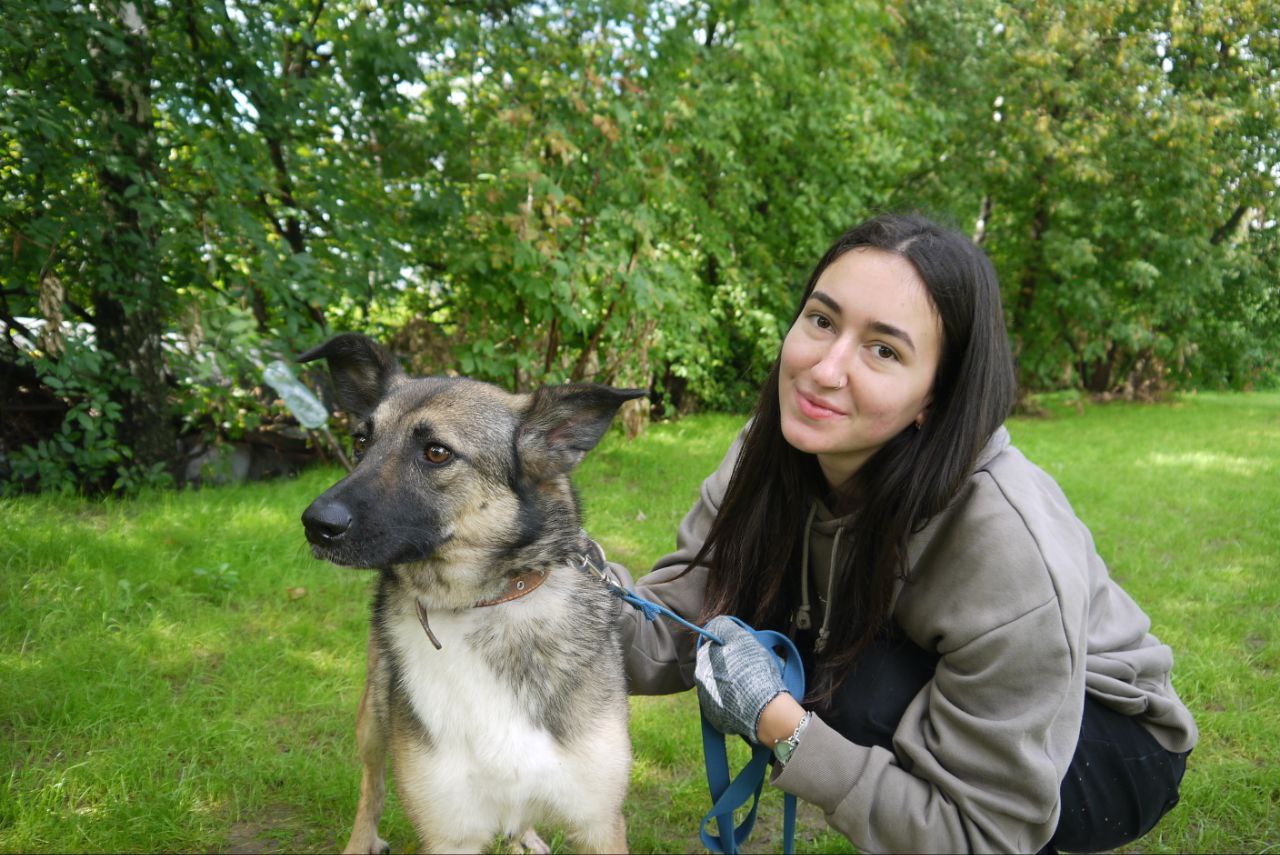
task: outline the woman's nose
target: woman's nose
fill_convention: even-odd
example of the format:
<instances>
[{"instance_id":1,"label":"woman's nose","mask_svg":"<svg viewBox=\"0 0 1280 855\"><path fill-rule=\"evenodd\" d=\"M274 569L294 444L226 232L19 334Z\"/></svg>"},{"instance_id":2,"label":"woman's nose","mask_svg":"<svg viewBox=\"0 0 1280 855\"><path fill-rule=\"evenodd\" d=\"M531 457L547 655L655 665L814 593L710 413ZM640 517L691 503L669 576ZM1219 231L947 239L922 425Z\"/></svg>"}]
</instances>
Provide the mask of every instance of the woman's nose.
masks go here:
<instances>
[{"instance_id":1,"label":"woman's nose","mask_svg":"<svg viewBox=\"0 0 1280 855\"><path fill-rule=\"evenodd\" d=\"M847 384L850 364L850 347L848 343L842 340L837 340L828 347L811 369L810 373L815 381L825 387L832 388L841 388Z\"/></svg>"}]
</instances>

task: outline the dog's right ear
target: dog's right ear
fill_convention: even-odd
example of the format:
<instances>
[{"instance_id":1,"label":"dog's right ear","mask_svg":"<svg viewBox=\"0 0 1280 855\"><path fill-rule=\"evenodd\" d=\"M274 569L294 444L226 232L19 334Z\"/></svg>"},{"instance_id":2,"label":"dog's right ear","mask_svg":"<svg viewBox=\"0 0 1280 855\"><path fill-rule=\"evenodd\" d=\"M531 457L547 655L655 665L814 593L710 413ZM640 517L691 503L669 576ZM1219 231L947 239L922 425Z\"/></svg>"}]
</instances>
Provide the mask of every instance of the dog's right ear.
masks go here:
<instances>
[{"instance_id":1,"label":"dog's right ear","mask_svg":"<svg viewBox=\"0 0 1280 855\"><path fill-rule=\"evenodd\" d=\"M373 340L360 334L343 333L299 356L296 361L304 363L320 359L327 360L337 403L345 412L363 418L372 412L394 380L404 374L396 361Z\"/></svg>"},{"instance_id":2,"label":"dog's right ear","mask_svg":"<svg viewBox=\"0 0 1280 855\"><path fill-rule=\"evenodd\" d=\"M557 386L542 386L534 392L517 434L516 445L525 474L537 482L569 473L602 438L620 406L627 401L645 395L645 389L617 389L597 384L569 384Z\"/></svg>"}]
</instances>

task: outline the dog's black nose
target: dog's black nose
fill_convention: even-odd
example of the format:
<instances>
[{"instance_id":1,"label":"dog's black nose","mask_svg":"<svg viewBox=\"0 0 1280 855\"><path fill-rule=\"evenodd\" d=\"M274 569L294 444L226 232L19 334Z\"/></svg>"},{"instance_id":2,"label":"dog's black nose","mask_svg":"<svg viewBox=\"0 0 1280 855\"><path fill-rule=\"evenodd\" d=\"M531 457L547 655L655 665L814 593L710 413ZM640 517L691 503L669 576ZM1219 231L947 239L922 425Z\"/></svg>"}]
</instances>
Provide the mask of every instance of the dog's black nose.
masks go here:
<instances>
[{"instance_id":1,"label":"dog's black nose","mask_svg":"<svg viewBox=\"0 0 1280 855\"><path fill-rule=\"evenodd\" d=\"M312 543L320 545L331 545L342 539L350 527L352 520L351 513L344 504L334 501L316 501L309 506L302 516L302 520L308 540Z\"/></svg>"}]
</instances>

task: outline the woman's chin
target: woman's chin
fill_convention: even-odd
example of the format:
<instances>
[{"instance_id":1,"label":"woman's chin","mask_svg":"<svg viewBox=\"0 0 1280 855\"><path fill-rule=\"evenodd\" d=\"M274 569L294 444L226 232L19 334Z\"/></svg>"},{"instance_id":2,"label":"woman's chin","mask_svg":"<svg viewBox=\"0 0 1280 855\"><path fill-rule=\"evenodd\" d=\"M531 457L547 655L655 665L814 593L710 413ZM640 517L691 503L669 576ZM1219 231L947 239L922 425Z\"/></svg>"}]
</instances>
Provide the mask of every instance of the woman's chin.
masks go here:
<instances>
[{"instance_id":1,"label":"woman's chin","mask_svg":"<svg viewBox=\"0 0 1280 855\"><path fill-rule=\"evenodd\" d=\"M822 431L812 426L805 424L802 420L792 417L783 416L781 423L781 428L784 438L793 448L804 453L813 454L820 454L830 451L830 440L824 436Z\"/></svg>"}]
</instances>

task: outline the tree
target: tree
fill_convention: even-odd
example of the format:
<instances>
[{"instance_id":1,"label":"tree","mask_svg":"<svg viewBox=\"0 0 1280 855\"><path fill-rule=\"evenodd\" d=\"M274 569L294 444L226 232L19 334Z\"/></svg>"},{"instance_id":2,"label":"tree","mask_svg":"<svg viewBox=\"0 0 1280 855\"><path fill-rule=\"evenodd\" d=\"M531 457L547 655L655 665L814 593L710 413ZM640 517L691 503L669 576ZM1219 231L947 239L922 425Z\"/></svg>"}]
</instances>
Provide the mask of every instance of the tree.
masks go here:
<instances>
[{"instance_id":1,"label":"tree","mask_svg":"<svg viewBox=\"0 0 1280 855\"><path fill-rule=\"evenodd\" d=\"M0 462L22 486L126 490L173 471L181 447L244 438L281 413L256 380L264 362L297 353L337 330L356 329L383 337L418 371L460 371L516 390L571 379L647 387L666 404L746 410L774 358L805 276L834 235L876 210L924 207L970 225L998 266L1024 387L1146 394L1174 384L1274 382L1280 371L1276 189L1280 122L1280 26L1273 3L1218 0L1168 7L1152 0L885 4L826 0L767 5L736 0L572 0L566 3L369 4L359 0L281 0L267 4L41 1L0 19L0 323Z\"/></svg>"},{"instance_id":2,"label":"tree","mask_svg":"<svg viewBox=\"0 0 1280 855\"><path fill-rule=\"evenodd\" d=\"M52 21L27 15L7 16L2 57L11 98L6 101L4 123L19 132L7 142L4 169L5 226L12 230L10 270L6 278L6 299L19 277L35 284L39 299L54 321L66 313L93 326L94 354L86 354L84 342L64 342L57 328L45 328L44 342L67 362L63 371L45 375L67 391L97 393L62 433L58 447L74 449L81 442L99 439L102 450L90 466L93 478L128 457L144 477L164 469L174 456L174 429L168 416L161 339L171 296L162 282L156 251L161 240L160 173L164 153L158 140L153 107L154 37L139 5L122 1L85 10L51 9ZM69 271L89 268L93 275L72 281ZM19 326L5 302L8 329Z\"/></svg>"},{"instance_id":3,"label":"tree","mask_svg":"<svg viewBox=\"0 0 1280 855\"><path fill-rule=\"evenodd\" d=\"M0 65L8 97L0 108L6 143L0 169L8 259L2 270L7 371L59 394L69 408L57 434L32 441L12 458L22 479L51 486L130 487L174 470L177 426L222 437L254 426L264 410L251 391L264 351L288 356L325 333L327 305L342 310L378 289L380 272L396 269L396 247L386 236L397 224L380 193L373 121L351 108L363 95L338 68L359 69L365 51L386 50L373 13L348 4L197 7L127 3L86 7L49 2L32 12L5 17L0 34ZM38 314L49 321L34 353L16 344L22 317ZM63 318L83 324L88 336L62 336ZM413 65L409 46L402 46L401 61Z\"/></svg>"},{"instance_id":4,"label":"tree","mask_svg":"<svg viewBox=\"0 0 1280 855\"><path fill-rule=\"evenodd\" d=\"M1275 288L1258 263L1275 241L1278 120L1276 18L1269 4L1207 3L1183 10L1149 2L1077 3L993 4L956 13L938 6L917 6L911 28L923 81L942 114L949 142L939 153L939 166L926 180L929 196L960 216L982 221L978 233L1002 274L1007 312L1025 387L1070 385L1096 392L1138 392L1211 377L1243 381L1275 370L1276 360L1257 351L1244 360L1213 345L1246 329L1262 341L1275 342Z\"/></svg>"}]
</instances>

